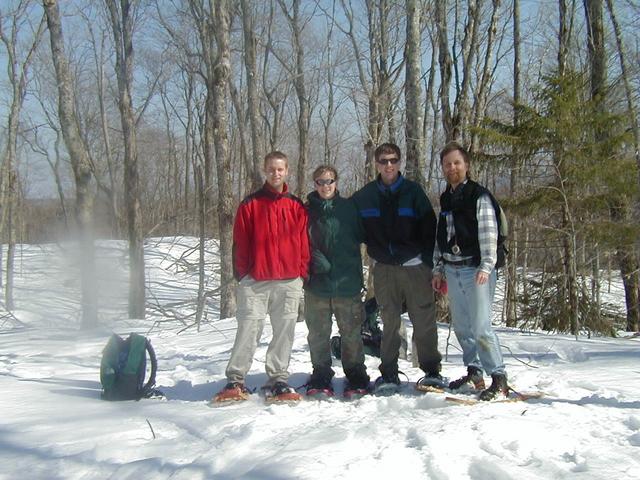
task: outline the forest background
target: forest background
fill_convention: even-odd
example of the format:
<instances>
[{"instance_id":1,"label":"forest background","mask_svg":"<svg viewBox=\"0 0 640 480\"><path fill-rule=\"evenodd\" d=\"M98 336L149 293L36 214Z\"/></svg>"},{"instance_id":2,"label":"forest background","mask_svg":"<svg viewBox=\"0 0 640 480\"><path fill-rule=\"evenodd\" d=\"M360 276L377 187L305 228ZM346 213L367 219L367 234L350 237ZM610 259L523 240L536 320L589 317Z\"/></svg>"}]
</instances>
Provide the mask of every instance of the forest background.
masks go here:
<instances>
[{"instance_id":1,"label":"forest background","mask_svg":"<svg viewBox=\"0 0 640 480\"><path fill-rule=\"evenodd\" d=\"M199 288L190 313L175 319L191 327L210 320L207 306L213 301L221 319L236 315L231 261L233 216L240 199L262 184L261 163L266 152L277 149L289 154L291 190L303 198L311 189L310 172L321 163L336 165L342 194L347 196L375 176L373 150L384 141L397 142L404 154L403 174L421 183L436 207L443 185L437 152L447 141L457 140L468 146L473 156L473 177L494 191L507 213L510 227L502 318L507 326L580 334L640 331L639 234L640 138L638 108L640 89L640 3L632 0L467 0L64 0L4 0L0 6L0 155L0 216L2 316L14 311L13 278L21 244L77 241L81 270L81 327L94 328L99 322L94 239L123 238L129 242L129 318L142 318L153 305L153 292L145 280L144 241L154 236L194 235L199 240ZM611 284L612 275L622 275L627 312L620 312L601 300L601 290ZM220 254L215 263L205 262L205 239L216 238Z\"/></svg>"}]
</instances>

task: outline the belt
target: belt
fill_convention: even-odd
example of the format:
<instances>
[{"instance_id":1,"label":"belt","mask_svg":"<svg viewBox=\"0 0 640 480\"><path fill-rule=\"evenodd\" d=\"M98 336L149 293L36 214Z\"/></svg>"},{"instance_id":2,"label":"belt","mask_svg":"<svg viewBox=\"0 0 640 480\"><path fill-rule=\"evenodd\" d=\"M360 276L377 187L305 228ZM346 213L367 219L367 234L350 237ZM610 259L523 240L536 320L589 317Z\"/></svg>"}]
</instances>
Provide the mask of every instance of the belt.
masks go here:
<instances>
[{"instance_id":1,"label":"belt","mask_svg":"<svg viewBox=\"0 0 640 480\"><path fill-rule=\"evenodd\" d=\"M472 259L463 259L465 260L453 261L444 260L444 263L448 265L457 266L472 266L476 267L479 265Z\"/></svg>"}]
</instances>

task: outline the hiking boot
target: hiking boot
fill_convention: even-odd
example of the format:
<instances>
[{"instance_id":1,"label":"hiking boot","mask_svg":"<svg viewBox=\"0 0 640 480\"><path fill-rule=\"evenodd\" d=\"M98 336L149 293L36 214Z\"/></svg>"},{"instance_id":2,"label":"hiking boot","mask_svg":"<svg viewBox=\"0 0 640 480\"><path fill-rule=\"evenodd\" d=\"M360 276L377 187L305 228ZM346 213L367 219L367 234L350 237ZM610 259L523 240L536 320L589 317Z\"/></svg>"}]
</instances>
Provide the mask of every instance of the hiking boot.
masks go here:
<instances>
[{"instance_id":1,"label":"hiking boot","mask_svg":"<svg viewBox=\"0 0 640 480\"><path fill-rule=\"evenodd\" d=\"M243 383L239 382L230 382L217 394L216 394L213 400L214 403L237 401L242 401L248 399L250 394L249 390L245 387Z\"/></svg>"},{"instance_id":2,"label":"hiking boot","mask_svg":"<svg viewBox=\"0 0 640 480\"><path fill-rule=\"evenodd\" d=\"M506 375L502 374L492 374L492 383L489 388L482 391L479 396L479 400L484 401L489 401L502 398L506 398L508 395L509 387L508 387Z\"/></svg>"},{"instance_id":3,"label":"hiking boot","mask_svg":"<svg viewBox=\"0 0 640 480\"><path fill-rule=\"evenodd\" d=\"M422 391L433 391L440 392L447 387L446 381L442 375L438 372L429 372L425 375L416 382L416 389Z\"/></svg>"},{"instance_id":4,"label":"hiking boot","mask_svg":"<svg viewBox=\"0 0 640 480\"><path fill-rule=\"evenodd\" d=\"M273 386L264 388L266 403L291 402L297 402L301 400L302 396L296 392L294 388L288 385L286 382L278 381Z\"/></svg>"},{"instance_id":5,"label":"hiking boot","mask_svg":"<svg viewBox=\"0 0 640 480\"><path fill-rule=\"evenodd\" d=\"M382 396L387 396L392 395L396 393L400 390L400 381L397 373L390 374L384 374L377 378L374 384L374 394Z\"/></svg>"},{"instance_id":6,"label":"hiking boot","mask_svg":"<svg viewBox=\"0 0 640 480\"><path fill-rule=\"evenodd\" d=\"M454 390L464 389L475 390L482 390L486 389L482 371L482 370L474 366L467 366L467 374L449 383L449 389Z\"/></svg>"},{"instance_id":7,"label":"hiking boot","mask_svg":"<svg viewBox=\"0 0 640 480\"><path fill-rule=\"evenodd\" d=\"M333 388L331 382L331 376L319 374L315 371L310 377L306 385L306 395L312 397L330 397L334 395Z\"/></svg>"}]
</instances>

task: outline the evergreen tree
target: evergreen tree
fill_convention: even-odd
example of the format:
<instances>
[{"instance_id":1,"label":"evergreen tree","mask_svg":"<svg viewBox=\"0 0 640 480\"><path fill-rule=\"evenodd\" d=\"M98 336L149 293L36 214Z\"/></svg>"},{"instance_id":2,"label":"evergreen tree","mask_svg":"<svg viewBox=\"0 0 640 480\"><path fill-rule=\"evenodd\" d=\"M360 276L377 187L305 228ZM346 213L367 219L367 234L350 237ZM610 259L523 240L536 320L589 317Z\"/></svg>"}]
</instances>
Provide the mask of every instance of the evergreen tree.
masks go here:
<instances>
[{"instance_id":1,"label":"evergreen tree","mask_svg":"<svg viewBox=\"0 0 640 480\"><path fill-rule=\"evenodd\" d=\"M533 231L533 237L538 243L540 253L534 256L535 266L543 269L543 275L535 279L529 278L531 297L523 299L521 307L525 317L540 319L542 324L534 324L548 330L578 332L595 330L610 333L615 332L614 323L621 319L606 313L587 286L586 278L592 271L589 264L598 252L614 255L622 244L632 250L640 227L625 220L625 216L611 214L623 204L622 199L636 195L634 158L623 149L628 141L625 117L601 108L591 97L588 80L581 73L565 70L564 74L545 76L534 94L532 105L516 105L519 121L517 126L491 122L490 127L483 129L484 144L510 151L513 144L526 159L520 177L524 180L509 203L512 210L520 215Z\"/></svg>"}]
</instances>

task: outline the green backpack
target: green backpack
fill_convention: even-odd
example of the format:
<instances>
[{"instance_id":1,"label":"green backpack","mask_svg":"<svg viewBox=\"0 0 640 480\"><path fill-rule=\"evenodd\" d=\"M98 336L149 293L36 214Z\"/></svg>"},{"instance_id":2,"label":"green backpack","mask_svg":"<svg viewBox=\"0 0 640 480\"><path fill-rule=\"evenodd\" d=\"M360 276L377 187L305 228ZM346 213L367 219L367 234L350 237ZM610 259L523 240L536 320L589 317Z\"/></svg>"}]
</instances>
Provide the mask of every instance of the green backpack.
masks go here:
<instances>
[{"instance_id":1,"label":"green backpack","mask_svg":"<svg viewBox=\"0 0 640 480\"><path fill-rule=\"evenodd\" d=\"M153 390L157 369L157 362L155 353L149 340L141 335L133 333L125 339L113 333L103 351L100 369L100 379L102 386L102 393L101 398L105 400L136 400L154 395L155 390ZM151 368L149 379L145 384L147 352L149 356Z\"/></svg>"}]
</instances>

